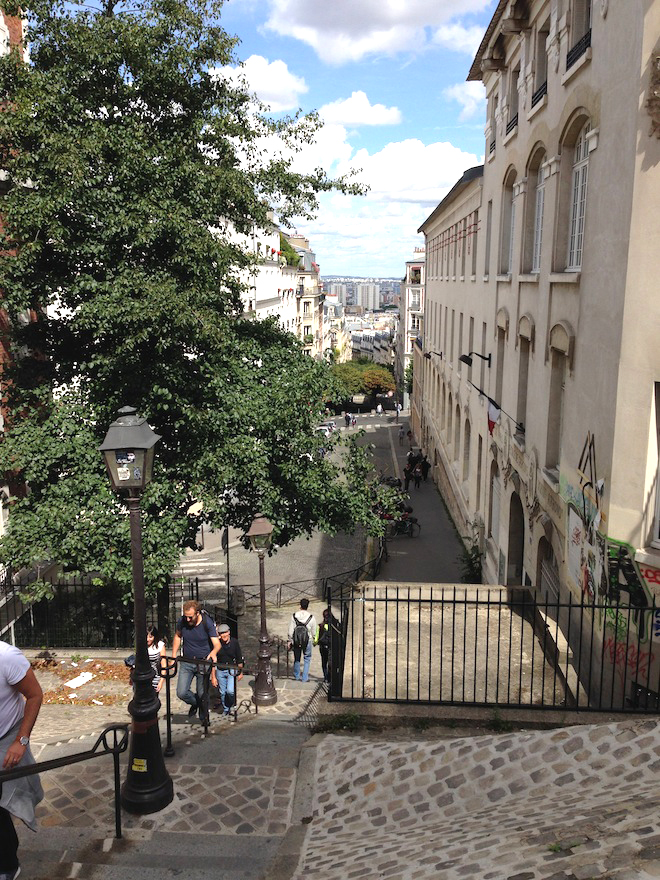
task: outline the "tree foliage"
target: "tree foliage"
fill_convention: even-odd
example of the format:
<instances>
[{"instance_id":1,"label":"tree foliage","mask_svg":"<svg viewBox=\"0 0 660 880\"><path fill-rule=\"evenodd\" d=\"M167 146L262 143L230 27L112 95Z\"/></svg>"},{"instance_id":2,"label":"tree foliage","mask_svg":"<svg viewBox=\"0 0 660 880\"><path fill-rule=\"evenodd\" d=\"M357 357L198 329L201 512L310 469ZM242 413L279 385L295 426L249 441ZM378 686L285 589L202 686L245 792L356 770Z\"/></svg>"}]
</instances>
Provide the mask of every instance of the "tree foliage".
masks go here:
<instances>
[{"instance_id":1,"label":"tree foliage","mask_svg":"<svg viewBox=\"0 0 660 880\"><path fill-rule=\"evenodd\" d=\"M335 364L331 367L334 375L344 388L344 396L348 397L358 393L371 394L383 393L396 390L396 384L391 370L386 367L379 365L367 360L361 360Z\"/></svg>"},{"instance_id":2,"label":"tree foliage","mask_svg":"<svg viewBox=\"0 0 660 880\"><path fill-rule=\"evenodd\" d=\"M405 367L404 376L405 389L408 394L413 394L413 360L411 359Z\"/></svg>"},{"instance_id":3,"label":"tree foliage","mask_svg":"<svg viewBox=\"0 0 660 880\"><path fill-rule=\"evenodd\" d=\"M120 406L134 404L163 438L157 447L155 477L143 500L146 581L154 588L171 569L182 546L193 546L200 521L246 528L261 509L275 524L280 545L315 527L331 532L360 523L377 528L365 497L349 488L364 483L370 465L362 450L350 444L341 457L320 458L314 428L327 395L340 392L326 366L304 355L298 342L271 322L256 323L242 315L240 278L254 257L240 249L238 235L268 225L268 211L274 208L281 219L313 213L318 193L335 188L356 192L350 181L295 171L286 152L273 149L274 139L293 149L313 136L318 123L314 115L271 120L242 86L232 85L219 69L234 62L234 42L219 24L222 3L211 0L142 0L124 5L107 0L100 10L81 2L34 0L28 14L29 64L15 52L0 58L0 145L10 187L0 198L4 223L0 245L0 281L7 317L12 361L5 371L4 392L11 414L0 450L0 467L30 487L26 496L15 500L0 552L17 567L52 558L73 571L92 571L130 586L128 523L123 506L110 492L97 448ZM202 513L189 511L201 501Z\"/></svg>"},{"instance_id":4,"label":"tree foliage","mask_svg":"<svg viewBox=\"0 0 660 880\"><path fill-rule=\"evenodd\" d=\"M284 234L280 232L280 249L282 254L285 259L288 266L299 267L301 258L300 255L290 243Z\"/></svg>"}]
</instances>

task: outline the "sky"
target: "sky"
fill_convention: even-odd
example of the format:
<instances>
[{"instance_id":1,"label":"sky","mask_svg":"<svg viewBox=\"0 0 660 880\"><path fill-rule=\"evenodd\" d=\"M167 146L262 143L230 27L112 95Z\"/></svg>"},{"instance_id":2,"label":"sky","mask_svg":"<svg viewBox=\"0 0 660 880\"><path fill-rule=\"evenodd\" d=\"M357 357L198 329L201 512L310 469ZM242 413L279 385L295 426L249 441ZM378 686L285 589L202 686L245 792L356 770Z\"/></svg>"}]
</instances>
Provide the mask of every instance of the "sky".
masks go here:
<instances>
[{"instance_id":1,"label":"sky","mask_svg":"<svg viewBox=\"0 0 660 880\"><path fill-rule=\"evenodd\" d=\"M272 115L317 110L324 124L311 145L295 158L301 171L321 166L333 177L358 169L357 180L370 186L368 196L358 197L332 193L322 194L316 219L298 221L295 231L308 237L323 276L344 275L401 278L405 272L405 264L424 243L417 229L467 169L484 162L485 94L481 82L465 82L471 65L498 0L229 0L223 8L222 23L226 31L240 40L237 54L250 89L271 108Z\"/></svg>"}]
</instances>

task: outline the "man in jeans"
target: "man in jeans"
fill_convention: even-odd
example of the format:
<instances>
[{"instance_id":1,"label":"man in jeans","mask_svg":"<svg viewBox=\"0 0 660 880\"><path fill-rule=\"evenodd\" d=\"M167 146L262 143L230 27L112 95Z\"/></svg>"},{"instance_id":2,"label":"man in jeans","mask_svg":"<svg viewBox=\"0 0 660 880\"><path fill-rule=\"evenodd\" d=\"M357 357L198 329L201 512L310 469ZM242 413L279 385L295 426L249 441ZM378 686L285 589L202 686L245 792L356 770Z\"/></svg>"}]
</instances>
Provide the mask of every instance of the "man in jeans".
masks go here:
<instances>
[{"instance_id":1,"label":"man in jeans","mask_svg":"<svg viewBox=\"0 0 660 880\"><path fill-rule=\"evenodd\" d=\"M181 643L183 647L183 657L193 659L206 659L215 662L220 647L220 643L215 626L209 615L202 611L200 603L190 600L183 604L183 615L177 623L172 649L172 656L177 657ZM183 659L179 661L177 687L177 697L190 706L188 714L191 721L199 709L201 720L208 722L208 717L203 705L205 666L187 662ZM192 692L192 679L196 678L196 693Z\"/></svg>"},{"instance_id":2,"label":"man in jeans","mask_svg":"<svg viewBox=\"0 0 660 880\"><path fill-rule=\"evenodd\" d=\"M288 633L288 649L293 648L294 656L293 672L295 680L301 680L300 669L301 656L304 657L302 681L307 683L313 645L316 640L318 626L315 617L308 612L309 600L303 597L300 602L300 609L292 615ZM308 637L305 645L296 644L296 629L299 625L306 628Z\"/></svg>"},{"instance_id":3,"label":"man in jeans","mask_svg":"<svg viewBox=\"0 0 660 880\"><path fill-rule=\"evenodd\" d=\"M211 675L211 684L218 687L223 716L228 716L235 702L236 682L242 678L243 658L238 639L231 637L230 628L227 624L221 624L217 627L220 643L220 650L217 656L218 669L213 668Z\"/></svg>"}]
</instances>

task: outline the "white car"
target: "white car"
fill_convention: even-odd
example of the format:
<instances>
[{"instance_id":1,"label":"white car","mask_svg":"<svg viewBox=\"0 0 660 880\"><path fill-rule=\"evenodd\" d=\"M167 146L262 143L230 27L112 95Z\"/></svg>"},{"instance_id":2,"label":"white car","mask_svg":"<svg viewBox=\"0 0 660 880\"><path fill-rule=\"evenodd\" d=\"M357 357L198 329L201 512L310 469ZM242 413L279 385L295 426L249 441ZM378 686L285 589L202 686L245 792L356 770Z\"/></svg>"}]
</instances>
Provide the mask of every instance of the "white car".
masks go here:
<instances>
[{"instance_id":1,"label":"white car","mask_svg":"<svg viewBox=\"0 0 660 880\"><path fill-rule=\"evenodd\" d=\"M316 428L315 430L326 438L328 438L332 432L332 429L326 425L323 425Z\"/></svg>"}]
</instances>

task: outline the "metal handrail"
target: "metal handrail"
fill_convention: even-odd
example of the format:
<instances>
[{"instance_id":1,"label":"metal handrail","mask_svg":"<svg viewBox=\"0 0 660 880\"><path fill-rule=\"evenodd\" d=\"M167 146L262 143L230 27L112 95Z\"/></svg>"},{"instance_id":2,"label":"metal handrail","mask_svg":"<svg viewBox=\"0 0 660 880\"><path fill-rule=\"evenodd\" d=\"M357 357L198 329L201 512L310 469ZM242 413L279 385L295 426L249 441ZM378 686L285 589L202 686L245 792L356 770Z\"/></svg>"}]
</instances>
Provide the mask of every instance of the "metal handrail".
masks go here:
<instances>
[{"instance_id":1,"label":"metal handrail","mask_svg":"<svg viewBox=\"0 0 660 880\"><path fill-rule=\"evenodd\" d=\"M115 831L117 839L121 839L121 814L119 768L119 755L127 750L128 744L128 723L109 725L101 732L92 749L66 756L32 764L11 770L0 770L0 795L4 782L34 775L85 761L106 754L112 754L114 766ZM108 736L113 733L113 741L111 745L108 741ZM101 743L103 748L99 750Z\"/></svg>"}]
</instances>

